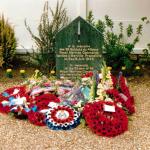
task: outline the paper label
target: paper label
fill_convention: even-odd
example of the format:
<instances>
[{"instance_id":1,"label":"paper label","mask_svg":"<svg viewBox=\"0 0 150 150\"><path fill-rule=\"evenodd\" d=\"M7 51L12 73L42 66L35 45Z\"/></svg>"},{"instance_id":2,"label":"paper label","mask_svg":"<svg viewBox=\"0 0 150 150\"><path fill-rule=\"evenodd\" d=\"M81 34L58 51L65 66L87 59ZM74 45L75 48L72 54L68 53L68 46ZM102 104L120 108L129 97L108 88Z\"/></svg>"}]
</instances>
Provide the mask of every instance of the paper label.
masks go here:
<instances>
[{"instance_id":1,"label":"paper label","mask_svg":"<svg viewBox=\"0 0 150 150\"><path fill-rule=\"evenodd\" d=\"M104 104L104 111L109 112L115 112L115 106L108 105Z\"/></svg>"},{"instance_id":2,"label":"paper label","mask_svg":"<svg viewBox=\"0 0 150 150\"><path fill-rule=\"evenodd\" d=\"M48 105L50 108L54 108L58 106L58 104L54 102L50 102Z\"/></svg>"}]
</instances>

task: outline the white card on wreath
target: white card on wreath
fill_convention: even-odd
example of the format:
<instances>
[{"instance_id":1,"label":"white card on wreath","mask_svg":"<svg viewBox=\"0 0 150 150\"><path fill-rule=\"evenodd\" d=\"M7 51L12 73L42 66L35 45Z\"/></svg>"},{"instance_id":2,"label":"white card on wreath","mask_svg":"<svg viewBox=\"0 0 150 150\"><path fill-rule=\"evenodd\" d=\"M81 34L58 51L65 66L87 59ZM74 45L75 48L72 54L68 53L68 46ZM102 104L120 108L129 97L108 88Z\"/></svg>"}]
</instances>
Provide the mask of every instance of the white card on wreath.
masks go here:
<instances>
[{"instance_id":1,"label":"white card on wreath","mask_svg":"<svg viewBox=\"0 0 150 150\"><path fill-rule=\"evenodd\" d=\"M115 106L111 106L111 105L104 104L104 111L109 112L115 112Z\"/></svg>"}]
</instances>

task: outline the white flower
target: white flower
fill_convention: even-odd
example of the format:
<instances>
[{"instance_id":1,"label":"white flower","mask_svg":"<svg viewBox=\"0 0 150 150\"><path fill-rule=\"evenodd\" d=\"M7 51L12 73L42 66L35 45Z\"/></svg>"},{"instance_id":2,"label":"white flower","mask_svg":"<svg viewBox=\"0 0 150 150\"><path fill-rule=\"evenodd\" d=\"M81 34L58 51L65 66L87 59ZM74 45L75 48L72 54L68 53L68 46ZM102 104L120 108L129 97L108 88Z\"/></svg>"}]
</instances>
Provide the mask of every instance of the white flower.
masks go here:
<instances>
[{"instance_id":1,"label":"white flower","mask_svg":"<svg viewBox=\"0 0 150 150\"><path fill-rule=\"evenodd\" d=\"M83 79L82 77L82 82L90 81L88 80L91 78L87 77L84 77Z\"/></svg>"},{"instance_id":2,"label":"white flower","mask_svg":"<svg viewBox=\"0 0 150 150\"><path fill-rule=\"evenodd\" d=\"M110 98L106 98L105 101L109 102L113 102L114 101Z\"/></svg>"},{"instance_id":3,"label":"white flower","mask_svg":"<svg viewBox=\"0 0 150 150\"><path fill-rule=\"evenodd\" d=\"M79 107L80 108L81 107L81 103L83 102L79 101L75 106L75 107Z\"/></svg>"},{"instance_id":4,"label":"white flower","mask_svg":"<svg viewBox=\"0 0 150 150\"><path fill-rule=\"evenodd\" d=\"M98 89L97 91L97 95L101 95L104 91L103 89Z\"/></svg>"},{"instance_id":5,"label":"white flower","mask_svg":"<svg viewBox=\"0 0 150 150\"><path fill-rule=\"evenodd\" d=\"M122 108L122 105L119 101L117 104L118 107Z\"/></svg>"},{"instance_id":6,"label":"white flower","mask_svg":"<svg viewBox=\"0 0 150 150\"><path fill-rule=\"evenodd\" d=\"M103 85L101 83L99 84L98 85L98 89L103 89Z\"/></svg>"},{"instance_id":7,"label":"white flower","mask_svg":"<svg viewBox=\"0 0 150 150\"><path fill-rule=\"evenodd\" d=\"M100 73L99 76L100 79L104 78L103 77L102 73Z\"/></svg>"}]
</instances>

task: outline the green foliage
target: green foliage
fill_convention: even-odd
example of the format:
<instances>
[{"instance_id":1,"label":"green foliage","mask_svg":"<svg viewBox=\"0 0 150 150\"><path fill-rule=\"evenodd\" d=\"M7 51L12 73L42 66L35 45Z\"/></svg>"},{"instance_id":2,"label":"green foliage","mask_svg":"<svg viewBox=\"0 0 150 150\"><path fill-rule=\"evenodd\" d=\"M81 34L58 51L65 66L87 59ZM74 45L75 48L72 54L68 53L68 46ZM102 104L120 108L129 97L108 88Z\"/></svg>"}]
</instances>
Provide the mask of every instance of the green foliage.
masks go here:
<instances>
[{"instance_id":1,"label":"green foliage","mask_svg":"<svg viewBox=\"0 0 150 150\"><path fill-rule=\"evenodd\" d=\"M133 33L133 26L130 24L129 24L126 30L127 32L127 36L130 37L131 37L131 36Z\"/></svg>"},{"instance_id":2,"label":"green foliage","mask_svg":"<svg viewBox=\"0 0 150 150\"><path fill-rule=\"evenodd\" d=\"M10 24L9 25L8 20L7 22L2 14L0 17L0 45L1 49L0 47L1 52L3 55L3 59L4 63L3 66L6 67L12 67L12 62L15 54L17 43L17 39L16 41L14 30Z\"/></svg>"},{"instance_id":3,"label":"green foliage","mask_svg":"<svg viewBox=\"0 0 150 150\"><path fill-rule=\"evenodd\" d=\"M114 26L114 24L112 20L110 19L108 15L105 15L105 20L106 26L110 28L112 30Z\"/></svg>"},{"instance_id":4,"label":"green foliage","mask_svg":"<svg viewBox=\"0 0 150 150\"><path fill-rule=\"evenodd\" d=\"M120 30L119 34L115 33L114 30L114 22L110 18L107 14L104 21L99 20L97 21L99 22L95 23L95 27L103 34L104 38L104 43L103 50L105 55L104 56L107 63L107 65L111 66L115 69L117 69L125 65L127 70L132 70L133 64L134 64L130 57L130 53L132 52L135 46L139 41L142 34L143 28L143 23L147 23L146 24L149 22L147 18L148 17L145 17L141 18L142 23L140 23L134 31L133 27L130 23L125 29L122 22L119 23L119 30ZM93 24L94 18L92 12L90 12L88 17L86 18L93 18L88 20L86 20ZM129 40L132 42L125 41L126 37L128 40L129 38L133 39L133 41ZM124 31L126 31L126 35L125 33ZM136 37L133 37L134 36Z\"/></svg>"},{"instance_id":5,"label":"green foliage","mask_svg":"<svg viewBox=\"0 0 150 150\"><path fill-rule=\"evenodd\" d=\"M143 57L144 60L142 61L146 62L147 65L149 63L150 65L150 43L148 43L147 46L147 48L143 50L144 54L144 59Z\"/></svg>"},{"instance_id":6,"label":"green foliage","mask_svg":"<svg viewBox=\"0 0 150 150\"><path fill-rule=\"evenodd\" d=\"M92 11L89 11L89 13L86 20L91 24L94 25L95 24L94 21L94 17Z\"/></svg>"},{"instance_id":7,"label":"green foliage","mask_svg":"<svg viewBox=\"0 0 150 150\"><path fill-rule=\"evenodd\" d=\"M55 65L55 37L59 30L63 28L67 24L68 20L67 13L65 8L63 8L63 0L60 5L58 1L57 3L55 11L50 8L49 5L48 1L46 1L44 6L43 13L42 13L40 22L38 26L38 36L32 33L31 29L30 28L27 24L26 20L25 19L25 24L26 28L29 32L36 45L37 49L35 50L33 50L33 55L32 55L28 53L39 67L43 73L49 73L50 69L54 67ZM49 18L50 14L51 16L51 21Z\"/></svg>"},{"instance_id":8,"label":"green foliage","mask_svg":"<svg viewBox=\"0 0 150 150\"><path fill-rule=\"evenodd\" d=\"M104 22L100 20L99 19L95 25L96 28L102 33L106 32L105 31L105 27L106 27Z\"/></svg>"}]
</instances>

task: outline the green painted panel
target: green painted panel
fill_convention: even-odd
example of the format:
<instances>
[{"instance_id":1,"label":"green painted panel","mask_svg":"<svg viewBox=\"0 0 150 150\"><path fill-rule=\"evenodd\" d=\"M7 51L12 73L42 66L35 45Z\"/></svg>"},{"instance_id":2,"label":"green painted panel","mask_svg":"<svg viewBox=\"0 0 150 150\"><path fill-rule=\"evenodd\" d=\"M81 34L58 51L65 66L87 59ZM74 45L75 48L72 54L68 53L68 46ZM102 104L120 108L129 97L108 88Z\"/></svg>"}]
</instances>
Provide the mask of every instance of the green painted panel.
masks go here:
<instances>
[{"instance_id":1,"label":"green painted panel","mask_svg":"<svg viewBox=\"0 0 150 150\"><path fill-rule=\"evenodd\" d=\"M99 69L99 65L102 57L102 53L103 37L101 33L96 29L79 16L66 27L64 28L57 34L56 39L56 72L59 78L61 76L66 77L70 79L75 79L77 78L87 71L92 71L95 69Z\"/></svg>"}]
</instances>

